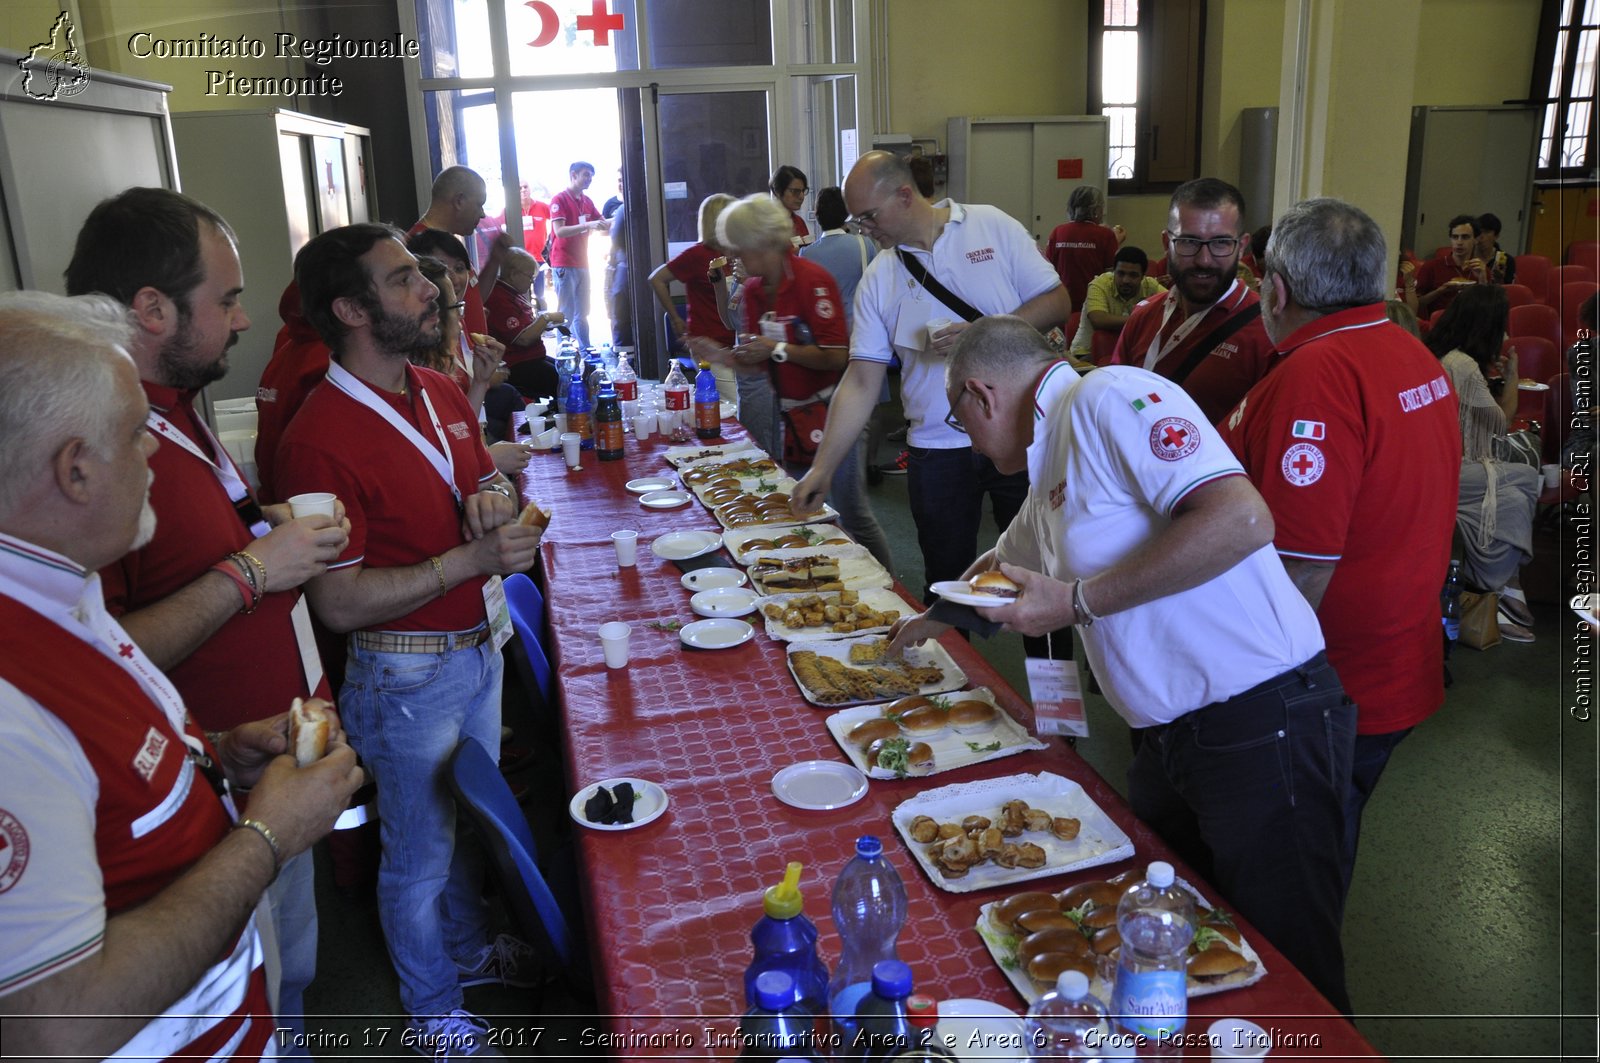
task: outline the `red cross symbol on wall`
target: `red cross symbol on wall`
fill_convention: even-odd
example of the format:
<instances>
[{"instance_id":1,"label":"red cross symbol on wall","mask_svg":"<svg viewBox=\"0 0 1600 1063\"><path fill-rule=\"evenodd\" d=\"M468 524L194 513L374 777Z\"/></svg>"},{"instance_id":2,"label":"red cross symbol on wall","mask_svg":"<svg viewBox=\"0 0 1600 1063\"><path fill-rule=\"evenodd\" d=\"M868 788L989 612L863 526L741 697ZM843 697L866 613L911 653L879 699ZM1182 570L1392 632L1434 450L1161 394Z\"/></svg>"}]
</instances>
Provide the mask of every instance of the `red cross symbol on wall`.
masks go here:
<instances>
[{"instance_id":1,"label":"red cross symbol on wall","mask_svg":"<svg viewBox=\"0 0 1600 1063\"><path fill-rule=\"evenodd\" d=\"M1174 449L1182 448L1187 436L1187 432L1170 425L1164 430L1162 440L1163 444Z\"/></svg>"},{"instance_id":2,"label":"red cross symbol on wall","mask_svg":"<svg viewBox=\"0 0 1600 1063\"><path fill-rule=\"evenodd\" d=\"M624 27L624 17L619 14L612 14L608 12L606 0L592 0L591 15L578 15L575 20L575 25L578 31L592 31L595 45L609 45L609 35L611 31L621 32Z\"/></svg>"},{"instance_id":3,"label":"red cross symbol on wall","mask_svg":"<svg viewBox=\"0 0 1600 1063\"><path fill-rule=\"evenodd\" d=\"M134 645L127 643L119 644L118 651L120 656L131 659L134 654Z\"/></svg>"},{"instance_id":4,"label":"red cross symbol on wall","mask_svg":"<svg viewBox=\"0 0 1600 1063\"><path fill-rule=\"evenodd\" d=\"M1302 476L1306 475L1313 469L1315 464L1307 454L1301 453L1290 463L1296 473Z\"/></svg>"}]
</instances>

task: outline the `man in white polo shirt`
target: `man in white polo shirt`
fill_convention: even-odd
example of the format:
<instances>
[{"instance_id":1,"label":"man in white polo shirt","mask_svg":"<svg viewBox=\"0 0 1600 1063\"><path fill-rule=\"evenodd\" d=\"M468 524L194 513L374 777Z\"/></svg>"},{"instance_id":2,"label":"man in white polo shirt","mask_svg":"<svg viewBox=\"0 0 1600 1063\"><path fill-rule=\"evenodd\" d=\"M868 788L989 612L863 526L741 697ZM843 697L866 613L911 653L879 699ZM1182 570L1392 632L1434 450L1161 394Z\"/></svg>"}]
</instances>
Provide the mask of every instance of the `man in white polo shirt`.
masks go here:
<instances>
[{"instance_id":1,"label":"man in white polo shirt","mask_svg":"<svg viewBox=\"0 0 1600 1063\"><path fill-rule=\"evenodd\" d=\"M1002 471L1028 470L1029 499L995 547L970 568L969 575L996 565L1023 588L1015 603L979 612L1026 635L1075 624L1108 702L1140 735L1129 773L1129 798L1135 812L1279 948L1336 1007L1349 1011L1341 943L1343 804L1354 742L1356 710L1327 661L1317 619L1272 548L1272 515L1225 443L1181 387L1141 368L1108 366L1080 379L1023 320L992 316L968 329L951 356L947 372L950 406L978 449ZM895 648L942 629L921 617L896 633Z\"/></svg>"},{"instance_id":2,"label":"man in white polo shirt","mask_svg":"<svg viewBox=\"0 0 1600 1063\"><path fill-rule=\"evenodd\" d=\"M969 318L955 302L969 305L973 315L1011 313L1042 331L1063 323L1071 313L1070 301L1057 275L1020 224L992 206L929 201L919 193L905 160L877 150L860 157L844 184L845 201L864 234L895 251L877 256L867 268L856 293L848 368L831 402L826 429L812 468L792 493L796 513L810 513L821 505L834 474L863 429L876 404L891 360L898 355L902 365L901 398L908 422L908 494L924 562L925 584L957 578L975 556L984 494L990 494L997 526L1006 527L1028 491L1025 476L999 474L988 459L974 452L965 436L944 422L949 410L943 390L944 360ZM945 300L912 274L908 259L949 291L954 299ZM929 323L950 322L930 336Z\"/></svg>"}]
</instances>

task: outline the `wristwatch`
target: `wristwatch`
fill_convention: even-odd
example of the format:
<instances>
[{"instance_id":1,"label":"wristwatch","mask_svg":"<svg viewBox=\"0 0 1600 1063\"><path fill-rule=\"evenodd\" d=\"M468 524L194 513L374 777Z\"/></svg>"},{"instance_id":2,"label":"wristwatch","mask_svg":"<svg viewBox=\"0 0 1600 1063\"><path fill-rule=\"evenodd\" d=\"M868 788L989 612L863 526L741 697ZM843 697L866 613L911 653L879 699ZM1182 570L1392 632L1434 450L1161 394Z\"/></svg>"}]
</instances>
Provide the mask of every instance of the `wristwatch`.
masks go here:
<instances>
[{"instance_id":1,"label":"wristwatch","mask_svg":"<svg viewBox=\"0 0 1600 1063\"><path fill-rule=\"evenodd\" d=\"M499 483L489 483L484 485L480 490L498 494L515 504L516 500L510 488L503 484Z\"/></svg>"},{"instance_id":2,"label":"wristwatch","mask_svg":"<svg viewBox=\"0 0 1600 1063\"><path fill-rule=\"evenodd\" d=\"M772 350L770 356L771 360L775 362L782 363L787 361L789 356L787 350L787 346L786 342L778 342Z\"/></svg>"}]
</instances>

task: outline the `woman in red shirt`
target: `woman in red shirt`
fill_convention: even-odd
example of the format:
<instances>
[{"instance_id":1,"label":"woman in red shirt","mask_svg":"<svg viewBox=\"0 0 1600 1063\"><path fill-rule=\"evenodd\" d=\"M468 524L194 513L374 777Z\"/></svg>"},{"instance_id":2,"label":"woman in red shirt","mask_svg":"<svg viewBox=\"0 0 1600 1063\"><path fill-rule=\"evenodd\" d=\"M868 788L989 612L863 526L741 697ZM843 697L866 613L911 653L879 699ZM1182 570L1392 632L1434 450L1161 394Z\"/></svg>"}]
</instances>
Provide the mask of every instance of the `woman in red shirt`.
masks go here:
<instances>
[{"instance_id":1,"label":"woman in red shirt","mask_svg":"<svg viewBox=\"0 0 1600 1063\"><path fill-rule=\"evenodd\" d=\"M793 231L792 245L797 248L813 242L807 222L800 213L809 194L809 182L805 174L796 167L782 164L774 173L768 186L772 194L788 210Z\"/></svg>"}]
</instances>

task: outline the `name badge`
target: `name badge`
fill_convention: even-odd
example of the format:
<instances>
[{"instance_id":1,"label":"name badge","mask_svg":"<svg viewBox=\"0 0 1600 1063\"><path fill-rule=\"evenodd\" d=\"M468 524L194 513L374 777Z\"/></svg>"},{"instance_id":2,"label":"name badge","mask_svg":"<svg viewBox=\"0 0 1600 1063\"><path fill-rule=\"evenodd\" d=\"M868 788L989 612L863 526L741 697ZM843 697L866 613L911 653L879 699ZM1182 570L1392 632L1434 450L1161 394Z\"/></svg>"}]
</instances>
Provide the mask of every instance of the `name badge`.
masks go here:
<instances>
[{"instance_id":1,"label":"name badge","mask_svg":"<svg viewBox=\"0 0 1600 1063\"><path fill-rule=\"evenodd\" d=\"M1035 716L1035 728L1039 735L1068 735L1087 737L1089 732L1080 680L1075 662L1068 660L1054 660L1029 657L1025 662L1026 674Z\"/></svg>"},{"instance_id":2,"label":"name badge","mask_svg":"<svg viewBox=\"0 0 1600 1063\"><path fill-rule=\"evenodd\" d=\"M291 610L291 619L305 677L308 696L316 696L318 688L324 677L324 673L314 635L307 599L302 595Z\"/></svg>"},{"instance_id":3,"label":"name badge","mask_svg":"<svg viewBox=\"0 0 1600 1063\"><path fill-rule=\"evenodd\" d=\"M513 632L507 601L504 591L502 578L496 574L483 584L483 595L487 620L495 652L499 651L510 638Z\"/></svg>"}]
</instances>

